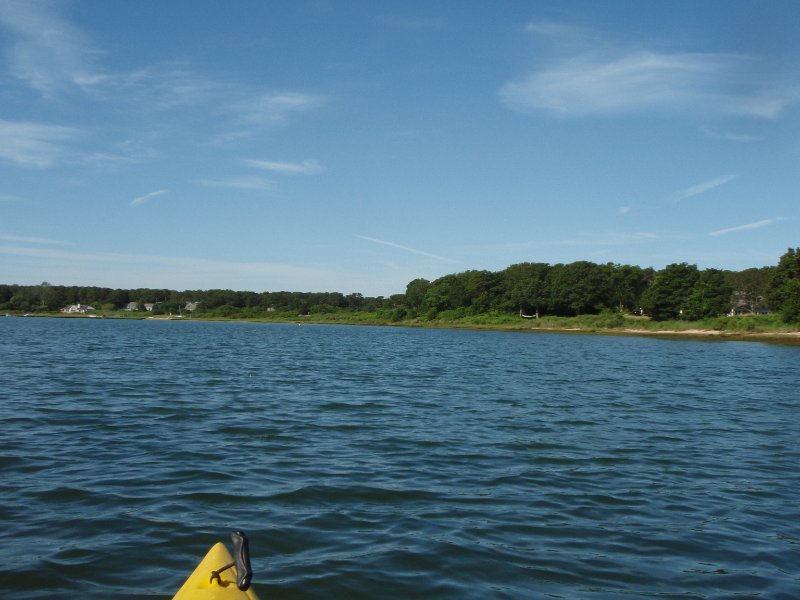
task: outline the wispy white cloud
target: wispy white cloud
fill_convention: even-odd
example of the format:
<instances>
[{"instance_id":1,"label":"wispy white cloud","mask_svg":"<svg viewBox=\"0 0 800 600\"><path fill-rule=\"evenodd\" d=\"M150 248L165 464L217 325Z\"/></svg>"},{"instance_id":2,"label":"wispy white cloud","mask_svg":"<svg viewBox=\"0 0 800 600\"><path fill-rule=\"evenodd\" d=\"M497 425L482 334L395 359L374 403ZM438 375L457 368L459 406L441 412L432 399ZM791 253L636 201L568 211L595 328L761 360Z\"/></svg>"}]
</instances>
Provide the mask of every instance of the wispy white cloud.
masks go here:
<instances>
[{"instance_id":1,"label":"wispy white cloud","mask_svg":"<svg viewBox=\"0 0 800 600\"><path fill-rule=\"evenodd\" d=\"M209 180L207 179L195 180L195 183L208 187L230 188L234 189L257 190L268 190L273 188L273 183L268 179L260 177L243 177L239 178L235 178L219 180Z\"/></svg>"},{"instance_id":2,"label":"wispy white cloud","mask_svg":"<svg viewBox=\"0 0 800 600\"><path fill-rule=\"evenodd\" d=\"M106 152L93 152L82 157L82 162L88 164L97 166L116 165L124 165L134 163L135 161L132 157L119 154L115 154Z\"/></svg>"},{"instance_id":3,"label":"wispy white cloud","mask_svg":"<svg viewBox=\"0 0 800 600\"><path fill-rule=\"evenodd\" d=\"M0 160L5 160L22 167L37 168L48 168L64 162L86 164L101 166L130 164L154 158L158 153L153 149L139 147L135 144L126 142L116 145L111 152L100 151L92 152L85 152L79 148L74 147L74 142L86 134L83 130L66 126L20 121L5 121L0 118Z\"/></svg>"},{"instance_id":4,"label":"wispy white cloud","mask_svg":"<svg viewBox=\"0 0 800 600\"><path fill-rule=\"evenodd\" d=\"M251 167L287 175L306 174L315 174L320 172L324 169L322 165L318 160L309 159L298 162L278 161L243 159L244 164Z\"/></svg>"},{"instance_id":5,"label":"wispy white cloud","mask_svg":"<svg viewBox=\"0 0 800 600\"><path fill-rule=\"evenodd\" d=\"M17 202L22 201L20 197L12 194L0 193L0 202Z\"/></svg>"},{"instance_id":6,"label":"wispy white cloud","mask_svg":"<svg viewBox=\"0 0 800 600\"><path fill-rule=\"evenodd\" d=\"M224 84L216 81L193 69L190 65L180 62L169 62L150 65L133 71L117 73L106 81L99 93L109 96L119 96L123 99L133 100L139 109L149 109L167 110L210 104L224 105L224 101L239 91L235 86L228 86L227 97Z\"/></svg>"},{"instance_id":7,"label":"wispy white cloud","mask_svg":"<svg viewBox=\"0 0 800 600\"><path fill-rule=\"evenodd\" d=\"M74 88L104 99L115 97L136 101L136 105L164 109L206 102L210 95L221 97L223 86L192 70L182 63L162 63L122 72L103 72L97 63L104 52L96 46L89 36L57 12L58 3L41 0L7 0L0 4L0 25L4 25L11 34L7 55L12 74L49 98Z\"/></svg>"},{"instance_id":8,"label":"wispy white cloud","mask_svg":"<svg viewBox=\"0 0 800 600\"><path fill-rule=\"evenodd\" d=\"M72 243L67 242L45 238L23 236L11 235L0 235L0 240L12 242L31 244L56 245L68 245Z\"/></svg>"},{"instance_id":9,"label":"wispy white cloud","mask_svg":"<svg viewBox=\"0 0 800 600\"><path fill-rule=\"evenodd\" d=\"M264 128L284 125L293 122L296 118L321 106L327 101L324 96L297 92L286 92L270 93L241 86L228 84L219 87L222 95L215 103L221 107L217 112L229 120L227 130L214 134L209 141L214 144L231 144L254 136Z\"/></svg>"},{"instance_id":10,"label":"wispy white cloud","mask_svg":"<svg viewBox=\"0 0 800 600\"><path fill-rule=\"evenodd\" d=\"M265 127L282 125L324 104L328 100L322 95L291 90L269 90L259 85L222 79L208 75L185 61L166 61L126 70L114 69L101 65L105 52L78 26L68 20L60 10L71 4L42 0L0 0L0 44L13 77L50 99L64 99L77 92L83 101L113 105L119 111L126 111L132 124L140 119L159 131L180 126L180 121L162 121L153 126L153 119L159 112L198 111L206 118L213 114L216 131L212 128L201 133L217 144L254 136ZM52 166L57 147L46 139L38 139L40 151L6 144L0 151L0 156L26 166ZM99 166L113 166L153 157L106 151L73 154L74 159Z\"/></svg>"},{"instance_id":11,"label":"wispy white cloud","mask_svg":"<svg viewBox=\"0 0 800 600\"><path fill-rule=\"evenodd\" d=\"M755 57L741 54L667 52L649 49L642 43L637 49L604 40L589 30L555 22L533 22L526 27L527 31L545 37L550 43L556 58L543 59L542 65L527 75L506 83L499 91L500 100L509 108L523 112L544 111L567 117L637 113L668 113L730 115L774 119L789 105L800 100L798 82L788 77L769 77L757 69L758 61Z\"/></svg>"},{"instance_id":12,"label":"wispy white cloud","mask_svg":"<svg viewBox=\"0 0 800 600\"><path fill-rule=\"evenodd\" d=\"M620 206L618 209L619 214L627 214L632 210L632 206Z\"/></svg>"},{"instance_id":13,"label":"wispy white cloud","mask_svg":"<svg viewBox=\"0 0 800 600\"><path fill-rule=\"evenodd\" d=\"M738 226L713 231L708 234L711 236L719 236L737 232L762 228L784 220L784 217L776 217Z\"/></svg>"},{"instance_id":14,"label":"wispy white cloud","mask_svg":"<svg viewBox=\"0 0 800 600\"><path fill-rule=\"evenodd\" d=\"M128 104L134 114L156 111L171 112L176 110L187 111L202 111L204 115L213 114L221 131L207 131L209 142L215 144L228 144L251 138L264 128L285 125L323 105L326 99L320 95L291 91L269 92L252 85L216 79L201 72L184 63L161 63L127 73L120 73L107 79L102 86L97 86L93 91L97 97L112 98L123 104Z\"/></svg>"},{"instance_id":15,"label":"wispy white cloud","mask_svg":"<svg viewBox=\"0 0 800 600\"><path fill-rule=\"evenodd\" d=\"M231 110L237 114L244 121L252 124L261 125L278 124L284 122L292 116L307 112L322 105L326 101L323 96L290 91L285 92L250 94L230 104Z\"/></svg>"},{"instance_id":16,"label":"wispy white cloud","mask_svg":"<svg viewBox=\"0 0 800 600\"><path fill-rule=\"evenodd\" d=\"M7 55L11 70L16 77L48 97L57 91L74 86L80 88L92 86L105 78L94 65L95 58L99 53L81 31L62 18L53 10L56 5L38 0L6 0L0 6L0 23L13 35Z\"/></svg>"},{"instance_id":17,"label":"wispy white cloud","mask_svg":"<svg viewBox=\"0 0 800 600\"><path fill-rule=\"evenodd\" d=\"M73 128L57 125L50 125L37 123L0 120L0 158L24 167L34 167L43 168L50 167L63 155L63 149L61 143L77 136L79 131Z\"/></svg>"},{"instance_id":18,"label":"wispy white cloud","mask_svg":"<svg viewBox=\"0 0 800 600\"><path fill-rule=\"evenodd\" d=\"M707 128L703 128L703 133L712 138L728 141L750 143L764 141L766 137L727 131L720 131Z\"/></svg>"},{"instance_id":19,"label":"wispy white cloud","mask_svg":"<svg viewBox=\"0 0 800 600\"><path fill-rule=\"evenodd\" d=\"M399 249L419 255L450 263L455 263L459 261L438 255L392 242L362 235L356 235L355 237L366 241Z\"/></svg>"},{"instance_id":20,"label":"wispy white cloud","mask_svg":"<svg viewBox=\"0 0 800 600\"><path fill-rule=\"evenodd\" d=\"M6 0L0 4L0 25L8 31L6 56L13 76L49 98L73 90L80 90L103 102L111 99L128 103L138 111L165 110L194 106L214 107L217 113L251 125L266 125L286 122L292 115L301 114L324 103L322 96L289 90L274 92L212 78L181 62L164 62L126 71L104 71L98 64L103 52L83 31L57 12L58 4L41 0Z\"/></svg>"},{"instance_id":21,"label":"wispy white cloud","mask_svg":"<svg viewBox=\"0 0 800 600\"><path fill-rule=\"evenodd\" d=\"M730 174L728 175L722 176L694 185L679 191L676 195L677 199L681 200L698 195L723 185L733 180L738 176Z\"/></svg>"},{"instance_id":22,"label":"wispy white cloud","mask_svg":"<svg viewBox=\"0 0 800 600\"><path fill-rule=\"evenodd\" d=\"M197 70L187 63L174 61L149 65L134 71L117 73L92 90L97 94L129 101L137 111L155 110L166 111L199 107L212 111L229 130L215 134L214 141L222 143L247 137L253 133L248 128L281 125L293 118L322 106L327 99L322 95L286 90L274 92L252 85L217 79Z\"/></svg>"},{"instance_id":23,"label":"wispy white cloud","mask_svg":"<svg viewBox=\"0 0 800 600\"><path fill-rule=\"evenodd\" d=\"M134 199L130 202L130 206L135 207L139 206L150 200L152 198L166 194L169 191L166 189L161 189L163 190L154 191Z\"/></svg>"}]
</instances>

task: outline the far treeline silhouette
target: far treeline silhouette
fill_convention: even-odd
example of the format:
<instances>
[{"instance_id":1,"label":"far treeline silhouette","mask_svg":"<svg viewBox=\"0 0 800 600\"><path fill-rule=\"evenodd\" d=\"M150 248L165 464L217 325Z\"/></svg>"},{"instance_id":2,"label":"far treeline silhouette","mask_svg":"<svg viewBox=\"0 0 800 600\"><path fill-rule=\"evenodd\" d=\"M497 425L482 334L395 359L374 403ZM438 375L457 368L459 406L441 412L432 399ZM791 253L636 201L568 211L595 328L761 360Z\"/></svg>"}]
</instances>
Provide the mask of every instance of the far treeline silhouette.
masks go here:
<instances>
[{"instance_id":1,"label":"far treeline silhouette","mask_svg":"<svg viewBox=\"0 0 800 600\"><path fill-rule=\"evenodd\" d=\"M800 249L789 248L776 266L746 269L740 272L698 268L686 263L671 264L660 270L627 265L603 264L581 261L568 264L518 263L498 272L472 270L447 275L433 281L416 279L407 284L405 293L384 297L366 297L360 294L289 292L241 292L217 289L177 291L162 289L113 289L97 287L57 286L44 282L36 286L0 285L0 310L27 312L59 311L70 305L91 306L96 309L149 311L153 314L194 314L199 316L255 318L348 312L375 313L377 319L397 322L405 320L448 320L483 314L519 314L530 318L545 315L572 316L614 311L648 315L655 320L681 319L696 320L726 314L752 314L779 312L786 323L800 323Z\"/></svg>"}]
</instances>

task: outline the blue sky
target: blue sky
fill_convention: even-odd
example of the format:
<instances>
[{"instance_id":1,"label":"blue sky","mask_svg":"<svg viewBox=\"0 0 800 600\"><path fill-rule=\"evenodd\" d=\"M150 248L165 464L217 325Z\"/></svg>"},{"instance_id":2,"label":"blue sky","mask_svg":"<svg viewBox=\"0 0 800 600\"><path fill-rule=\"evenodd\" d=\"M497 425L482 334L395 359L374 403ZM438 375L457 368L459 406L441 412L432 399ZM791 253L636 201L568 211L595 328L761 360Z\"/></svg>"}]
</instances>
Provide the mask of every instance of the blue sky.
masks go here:
<instances>
[{"instance_id":1,"label":"blue sky","mask_svg":"<svg viewBox=\"0 0 800 600\"><path fill-rule=\"evenodd\" d=\"M475 269L500 270L515 262L611 262L660 268L675 261L735 270L775 264L788 247L800 246L800 4L794 0L630 2L386 2L144 1L139 2L3 0L0 4L0 283L191 289L330 291L384 295L403 292L408 281Z\"/></svg>"}]
</instances>

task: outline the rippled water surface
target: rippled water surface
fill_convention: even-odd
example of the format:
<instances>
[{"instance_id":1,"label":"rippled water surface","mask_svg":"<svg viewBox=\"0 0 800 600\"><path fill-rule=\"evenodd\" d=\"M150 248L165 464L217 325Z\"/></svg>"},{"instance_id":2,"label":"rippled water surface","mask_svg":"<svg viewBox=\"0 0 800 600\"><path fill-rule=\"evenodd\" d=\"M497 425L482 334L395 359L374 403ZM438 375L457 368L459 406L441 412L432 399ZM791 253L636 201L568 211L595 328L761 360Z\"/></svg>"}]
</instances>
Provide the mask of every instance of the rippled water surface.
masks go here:
<instances>
[{"instance_id":1,"label":"rippled water surface","mask_svg":"<svg viewBox=\"0 0 800 600\"><path fill-rule=\"evenodd\" d=\"M0 590L8 598L170 598L209 546L237 526L250 534L256 590L263 600L306 598L800 598L800 349L754 343L677 341L631 338L439 330L187 322L0 318L0 520Z\"/></svg>"}]
</instances>

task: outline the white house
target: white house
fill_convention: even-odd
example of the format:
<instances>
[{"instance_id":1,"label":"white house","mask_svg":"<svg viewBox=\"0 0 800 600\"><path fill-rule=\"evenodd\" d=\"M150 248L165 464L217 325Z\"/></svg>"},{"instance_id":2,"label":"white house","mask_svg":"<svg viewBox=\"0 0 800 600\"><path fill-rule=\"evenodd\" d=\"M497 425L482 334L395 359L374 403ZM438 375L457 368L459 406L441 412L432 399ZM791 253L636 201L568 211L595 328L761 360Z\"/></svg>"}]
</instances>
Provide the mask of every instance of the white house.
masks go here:
<instances>
[{"instance_id":1,"label":"white house","mask_svg":"<svg viewBox=\"0 0 800 600\"><path fill-rule=\"evenodd\" d=\"M65 308L61 308L61 312L65 313L76 314L83 314L89 311L94 311L95 309L94 307L87 305L78 304L76 305L71 305Z\"/></svg>"}]
</instances>

